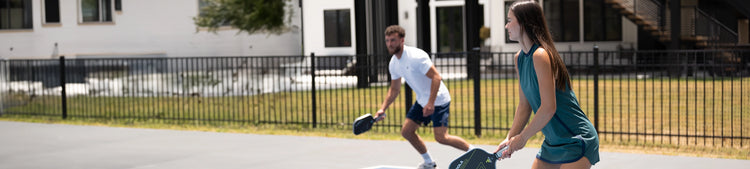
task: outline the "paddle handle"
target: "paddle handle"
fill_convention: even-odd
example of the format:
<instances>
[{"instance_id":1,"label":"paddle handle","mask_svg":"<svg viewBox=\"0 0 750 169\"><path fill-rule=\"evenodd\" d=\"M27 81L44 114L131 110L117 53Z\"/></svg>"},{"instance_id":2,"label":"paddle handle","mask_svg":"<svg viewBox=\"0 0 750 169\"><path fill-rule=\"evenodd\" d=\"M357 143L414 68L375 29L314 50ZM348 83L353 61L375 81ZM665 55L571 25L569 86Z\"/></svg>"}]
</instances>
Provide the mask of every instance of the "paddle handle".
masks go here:
<instances>
[{"instance_id":1,"label":"paddle handle","mask_svg":"<svg viewBox=\"0 0 750 169\"><path fill-rule=\"evenodd\" d=\"M505 152L508 148L508 146L506 146L502 148L497 152L493 154L495 159L500 159L498 158L502 157L504 150Z\"/></svg>"},{"instance_id":2,"label":"paddle handle","mask_svg":"<svg viewBox=\"0 0 750 169\"><path fill-rule=\"evenodd\" d=\"M386 116L385 112L383 115L378 117L379 118L373 119L373 123L376 122L377 122L385 118Z\"/></svg>"}]
</instances>

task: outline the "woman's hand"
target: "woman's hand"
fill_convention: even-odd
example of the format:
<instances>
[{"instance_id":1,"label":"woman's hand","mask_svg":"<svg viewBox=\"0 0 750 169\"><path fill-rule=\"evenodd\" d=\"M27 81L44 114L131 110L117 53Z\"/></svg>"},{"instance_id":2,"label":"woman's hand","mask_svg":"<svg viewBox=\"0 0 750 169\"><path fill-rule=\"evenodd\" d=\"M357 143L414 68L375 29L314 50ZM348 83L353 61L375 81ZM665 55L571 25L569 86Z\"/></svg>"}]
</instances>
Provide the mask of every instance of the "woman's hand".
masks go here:
<instances>
[{"instance_id":1,"label":"woman's hand","mask_svg":"<svg viewBox=\"0 0 750 169\"><path fill-rule=\"evenodd\" d=\"M498 152L499 151L503 148L507 146L509 142L507 138L501 142L498 146L496 150L492 152L493 154ZM500 153L504 154L499 158L497 160L505 159L506 158L510 158L510 154L506 155L505 154L507 151L503 152Z\"/></svg>"},{"instance_id":2,"label":"woman's hand","mask_svg":"<svg viewBox=\"0 0 750 169\"><path fill-rule=\"evenodd\" d=\"M509 159L513 153L516 151L520 150L524 148L528 140L528 138L525 138L520 135L516 135L516 136L511 137L508 141L507 147L508 146L510 147L504 152L503 153L502 157L506 157L506 155Z\"/></svg>"}]
</instances>

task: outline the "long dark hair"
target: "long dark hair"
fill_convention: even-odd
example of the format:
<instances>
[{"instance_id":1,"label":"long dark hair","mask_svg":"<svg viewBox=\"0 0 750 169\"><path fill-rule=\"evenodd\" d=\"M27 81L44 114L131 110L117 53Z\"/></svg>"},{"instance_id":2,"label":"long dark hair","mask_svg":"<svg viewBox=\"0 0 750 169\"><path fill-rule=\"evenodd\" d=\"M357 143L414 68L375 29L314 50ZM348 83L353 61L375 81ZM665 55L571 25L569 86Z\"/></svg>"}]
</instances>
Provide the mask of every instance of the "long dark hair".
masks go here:
<instances>
[{"instance_id":1,"label":"long dark hair","mask_svg":"<svg viewBox=\"0 0 750 169\"><path fill-rule=\"evenodd\" d=\"M556 88L564 91L570 88L572 89L568 72L566 66L555 47L553 43L553 40L546 23L546 20L541 7L537 2L531 1L518 1L511 5L510 9L516 17L521 27L522 32L525 32L534 44L539 44L547 53L551 62L551 66L555 80Z\"/></svg>"}]
</instances>

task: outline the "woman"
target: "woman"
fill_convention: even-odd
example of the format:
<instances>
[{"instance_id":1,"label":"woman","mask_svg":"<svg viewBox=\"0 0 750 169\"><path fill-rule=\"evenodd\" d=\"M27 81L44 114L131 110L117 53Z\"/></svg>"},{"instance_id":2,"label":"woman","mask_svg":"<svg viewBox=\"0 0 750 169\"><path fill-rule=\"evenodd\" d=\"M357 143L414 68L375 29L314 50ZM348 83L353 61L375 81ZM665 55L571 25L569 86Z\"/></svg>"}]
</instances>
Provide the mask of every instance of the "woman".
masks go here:
<instances>
[{"instance_id":1,"label":"woman","mask_svg":"<svg viewBox=\"0 0 750 169\"><path fill-rule=\"evenodd\" d=\"M507 23L505 27L511 40L518 41L522 48L515 56L515 62L520 84L520 99L512 126L505 140L500 143L496 152L506 146L510 147L503 154L503 158L509 158L514 152L523 148L530 137L541 131L545 136L542 146L531 168L589 168L599 160L598 149L598 136L593 125L584 114L570 85L570 79L564 63L555 48L541 8L538 3L531 1L521 1L513 4L508 13ZM526 125L533 109L535 116L527 127Z\"/></svg>"}]
</instances>

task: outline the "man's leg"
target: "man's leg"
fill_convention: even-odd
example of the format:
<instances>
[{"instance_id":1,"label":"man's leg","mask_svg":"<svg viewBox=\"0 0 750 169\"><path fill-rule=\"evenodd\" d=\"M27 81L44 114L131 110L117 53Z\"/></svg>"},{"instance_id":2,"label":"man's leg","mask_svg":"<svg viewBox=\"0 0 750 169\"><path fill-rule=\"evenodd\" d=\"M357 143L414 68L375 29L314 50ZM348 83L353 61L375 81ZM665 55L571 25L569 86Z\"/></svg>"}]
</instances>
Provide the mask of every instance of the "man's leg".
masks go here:
<instances>
[{"instance_id":1,"label":"man's leg","mask_svg":"<svg viewBox=\"0 0 750 169\"><path fill-rule=\"evenodd\" d=\"M403 122L401 133L404 138L408 140L415 149L421 154L423 154L427 152L426 146L420 136L416 134L416 130L420 127L419 124L408 118L407 117L404 123Z\"/></svg>"},{"instance_id":2,"label":"man's leg","mask_svg":"<svg viewBox=\"0 0 750 169\"><path fill-rule=\"evenodd\" d=\"M440 143L445 145L449 145L453 147L461 150L468 151L470 146L470 144L462 138L448 134L447 129L448 131L448 127L443 126L441 127L433 127L433 129L436 141Z\"/></svg>"}]
</instances>

